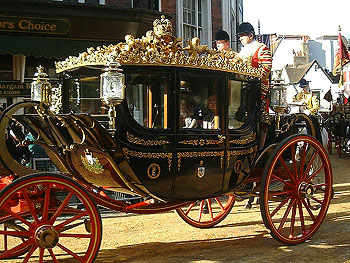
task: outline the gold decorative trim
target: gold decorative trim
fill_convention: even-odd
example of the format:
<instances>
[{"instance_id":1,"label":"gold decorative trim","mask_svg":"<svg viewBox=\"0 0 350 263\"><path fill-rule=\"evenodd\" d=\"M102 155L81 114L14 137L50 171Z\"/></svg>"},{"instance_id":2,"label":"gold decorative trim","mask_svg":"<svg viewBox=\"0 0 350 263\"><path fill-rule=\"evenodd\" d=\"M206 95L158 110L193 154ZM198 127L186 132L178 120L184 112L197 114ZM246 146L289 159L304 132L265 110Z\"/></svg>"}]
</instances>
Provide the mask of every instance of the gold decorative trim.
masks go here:
<instances>
[{"instance_id":1,"label":"gold decorative trim","mask_svg":"<svg viewBox=\"0 0 350 263\"><path fill-rule=\"evenodd\" d=\"M247 149L241 150L236 150L228 151L227 162L228 167L230 162L230 161L232 157L243 155L247 155L252 153L256 153L257 151L257 146L253 146L253 147Z\"/></svg>"},{"instance_id":2,"label":"gold decorative trim","mask_svg":"<svg viewBox=\"0 0 350 263\"><path fill-rule=\"evenodd\" d=\"M241 144L239 145L247 144L256 140L256 133L252 133L246 136L243 136L239 139L234 139L229 141L230 145L231 143L234 144Z\"/></svg>"},{"instance_id":3,"label":"gold decorative trim","mask_svg":"<svg viewBox=\"0 0 350 263\"><path fill-rule=\"evenodd\" d=\"M231 51L219 51L200 44L199 38L193 38L187 47L183 47L182 40L174 36L171 22L162 15L161 19L156 19L153 24L153 30L146 32L146 36L138 39L130 35L125 35L125 41L114 45L105 46L94 48L89 48L84 52L74 57L70 56L66 60L55 63L57 74L69 70L73 70L79 67L88 66L104 66L111 62L116 62L122 65L166 66L168 66L207 69L214 70L237 73L259 78L264 78L265 72L262 67L257 68L253 67L240 59L237 52Z\"/></svg>"},{"instance_id":4,"label":"gold decorative trim","mask_svg":"<svg viewBox=\"0 0 350 263\"><path fill-rule=\"evenodd\" d=\"M186 140L178 142L181 144L184 144L198 146L211 145L215 145L222 144L224 142L224 138L222 137L223 138L219 138L219 140L200 139L194 140Z\"/></svg>"},{"instance_id":5,"label":"gold decorative trim","mask_svg":"<svg viewBox=\"0 0 350 263\"><path fill-rule=\"evenodd\" d=\"M170 171L172 160L172 153L146 153L134 151L130 150L126 148L123 148L122 150L124 154L124 155L129 161L129 157L133 157L143 159L141 158L152 159L163 159L167 158L168 160L168 165L169 171Z\"/></svg>"},{"instance_id":6,"label":"gold decorative trim","mask_svg":"<svg viewBox=\"0 0 350 263\"><path fill-rule=\"evenodd\" d=\"M81 160L84 167L85 168L89 171L96 174L102 174L104 172L104 168L103 167L100 163L98 158L94 158L90 159L93 161L89 161L86 156L81 155Z\"/></svg>"},{"instance_id":7,"label":"gold decorative trim","mask_svg":"<svg viewBox=\"0 0 350 263\"><path fill-rule=\"evenodd\" d=\"M127 140L132 143L141 145L146 146L158 146L168 144L171 142L164 140L147 140L140 138L137 137L133 135L128 132L127 133Z\"/></svg>"},{"instance_id":8,"label":"gold decorative trim","mask_svg":"<svg viewBox=\"0 0 350 263\"><path fill-rule=\"evenodd\" d=\"M177 153L178 163L178 171L180 171L181 165L181 159L184 158L193 158L212 157L220 157L220 164L222 169L223 165L224 151L220 151L218 152L181 152Z\"/></svg>"}]
</instances>

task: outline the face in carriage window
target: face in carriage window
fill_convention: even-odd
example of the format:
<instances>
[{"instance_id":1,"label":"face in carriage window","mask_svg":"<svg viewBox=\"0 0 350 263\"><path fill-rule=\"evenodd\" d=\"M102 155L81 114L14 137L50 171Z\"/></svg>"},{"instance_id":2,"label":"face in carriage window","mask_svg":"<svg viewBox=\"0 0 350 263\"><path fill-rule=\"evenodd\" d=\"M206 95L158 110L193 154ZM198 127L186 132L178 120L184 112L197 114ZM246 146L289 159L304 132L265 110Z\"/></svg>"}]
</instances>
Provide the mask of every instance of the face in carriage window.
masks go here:
<instances>
[{"instance_id":1,"label":"face in carriage window","mask_svg":"<svg viewBox=\"0 0 350 263\"><path fill-rule=\"evenodd\" d=\"M179 106L179 129L186 129L190 128L201 129L220 129L220 119L223 111L221 107L224 104L218 102L219 95L224 91L224 84L222 80L217 77L209 76L202 73L200 74L181 74L179 86L180 87Z\"/></svg>"}]
</instances>

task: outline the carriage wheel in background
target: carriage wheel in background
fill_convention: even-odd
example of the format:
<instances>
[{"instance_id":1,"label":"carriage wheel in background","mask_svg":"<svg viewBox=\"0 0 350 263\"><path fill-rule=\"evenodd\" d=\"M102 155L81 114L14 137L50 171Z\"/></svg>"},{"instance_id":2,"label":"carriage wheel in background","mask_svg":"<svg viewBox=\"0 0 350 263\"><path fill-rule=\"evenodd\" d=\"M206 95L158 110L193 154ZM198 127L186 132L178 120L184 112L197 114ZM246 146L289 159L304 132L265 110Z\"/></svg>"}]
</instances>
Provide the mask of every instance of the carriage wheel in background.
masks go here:
<instances>
[{"instance_id":1,"label":"carriage wheel in background","mask_svg":"<svg viewBox=\"0 0 350 263\"><path fill-rule=\"evenodd\" d=\"M199 228L209 228L214 226L222 221L230 212L235 202L235 196L232 194L228 194L218 197L201 200L196 201L187 206L176 209L176 211L178 214L184 221L192 226Z\"/></svg>"},{"instance_id":2,"label":"carriage wheel in background","mask_svg":"<svg viewBox=\"0 0 350 263\"><path fill-rule=\"evenodd\" d=\"M302 136L294 135L283 140L273 153L266 165L262 181L262 190L260 194L260 204L262 216L265 226L271 231L271 235L277 240L288 245L293 245L301 243L311 238L318 229L325 218L330 202L332 194L332 174L331 165L326 151L322 146L315 138L304 135Z\"/></svg>"},{"instance_id":3,"label":"carriage wheel in background","mask_svg":"<svg viewBox=\"0 0 350 263\"><path fill-rule=\"evenodd\" d=\"M38 257L38 262L50 261L57 262L59 254L71 257L80 262L93 262L98 253L102 236L102 227L101 218L96 206L90 197L84 189L68 177L56 174L44 173L21 177L3 189L0 194L0 214L5 216L0 216L0 224L4 226L0 230L0 251L0 259L4 259L18 256L23 254L23 262L34 256ZM10 228L5 224L11 216L11 224L21 227L16 229ZM14 209L18 205L18 200L22 200L24 205L21 208L21 212Z\"/></svg>"}]
</instances>

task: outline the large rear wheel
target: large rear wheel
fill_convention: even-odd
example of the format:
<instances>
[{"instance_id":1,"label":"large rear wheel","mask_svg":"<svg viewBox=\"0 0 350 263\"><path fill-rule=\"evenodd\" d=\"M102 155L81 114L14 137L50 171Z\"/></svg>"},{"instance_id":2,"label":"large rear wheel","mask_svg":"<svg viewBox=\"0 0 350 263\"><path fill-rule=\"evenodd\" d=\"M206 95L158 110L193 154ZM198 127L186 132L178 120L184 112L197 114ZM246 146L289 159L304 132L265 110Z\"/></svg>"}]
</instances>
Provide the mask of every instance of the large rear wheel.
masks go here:
<instances>
[{"instance_id":1,"label":"large rear wheel","mask_svg":"<svg viewBox=\"0 0 350 263\"><path fill-rule=\"evenodd\" d=\"M68 177L56 174L44 173L22 177L11 184L3 189L0 194L0 222L3 226L0 231L0 255L0 259L5 259L18 256L23 254L23 262L27 262L31 257L38 257L38 262L50 261L58 262L59 257L63 255L72 257L75 261L84 263L89 262L93 262L98 253L102 236L102 229L101 218L95 204L86 191L75 182ZM23 202L21 209L18 209L18 202Z\"/></svg>"},{"instance_id":2,"label":"large rear wheel","mask_svg":"<svg viewBox=\"0 0 350 263\"><path fill-rule=\"evenodd\" d=\"M319 142L315 138L308 136L300 136L296 135L285 139L276 149L270 158L266 165L262 181L262 189L260 199L260 203L262 216L265 226L271 231L271 235L277 240L288 245L293 245L301 243L311 238L318 229L325 218L330 202L332 194L332 171L330 162L326 151Z\"/></svg>"},{"instance_id":3,"label":"large rear wheel","mask_svg":"<svg viewBox=\"0 0 350 263\"><path fill-rule=\"evenodd\" d=\"M232 194L228 194L218 197L212 198L196 201L187 206L176 209L176 211L178 214L184 221L192 226L199 228L209 228L214 226L221 222L229 214L233 207L235 202L235 196Z\"/></svg>"}]
</instances>

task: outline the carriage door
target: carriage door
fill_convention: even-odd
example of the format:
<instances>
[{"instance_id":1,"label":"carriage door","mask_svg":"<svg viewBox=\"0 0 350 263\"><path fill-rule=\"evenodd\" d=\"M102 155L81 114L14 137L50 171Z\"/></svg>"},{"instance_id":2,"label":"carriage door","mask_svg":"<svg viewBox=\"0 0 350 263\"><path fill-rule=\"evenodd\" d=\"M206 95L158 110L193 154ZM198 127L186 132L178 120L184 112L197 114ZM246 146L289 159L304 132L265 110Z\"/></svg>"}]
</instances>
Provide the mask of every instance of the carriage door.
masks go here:
<instances>
[{"instance_id":1,"label":"carriage door","mask_svg":"<svg viewBox=\"0 0 350 263\"><path fill-rule=\"evenodd\" d=\"M192 70L178 72L177 77L177 112L176 117L177 123L176 146L177 161L175 187L175 197L187 199L205 197L217 194L221 192L222 188L224 168L224 150L225 145L224 126L224 92L225 88L224 83L225 77L222 73Z\"/></svg>"}]
</instances>

